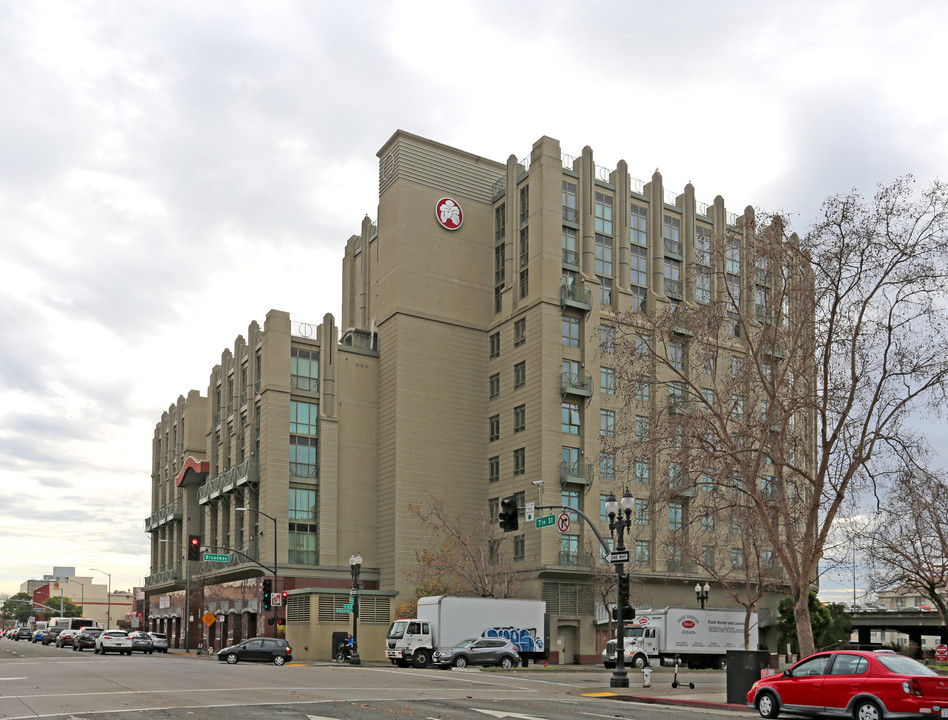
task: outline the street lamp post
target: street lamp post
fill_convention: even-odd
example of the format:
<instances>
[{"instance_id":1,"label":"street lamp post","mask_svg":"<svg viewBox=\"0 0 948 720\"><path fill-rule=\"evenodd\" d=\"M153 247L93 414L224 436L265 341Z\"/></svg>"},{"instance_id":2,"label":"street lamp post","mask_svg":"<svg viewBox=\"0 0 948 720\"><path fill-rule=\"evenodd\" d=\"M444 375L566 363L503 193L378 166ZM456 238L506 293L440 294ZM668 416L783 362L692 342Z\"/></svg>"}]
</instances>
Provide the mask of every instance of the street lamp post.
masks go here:
<instances>
[{"instance_id":1,"label":"street lamp post","mask_svg":"<svg viewBox=\"0 0 948 720\"><path fill-rule=\"evenodd\" d=\"M239 507L234 510L241 512L250 512L258 514L268 518L272 521L274 526L273 531L273 586L272 590L274 594L279 595L278 582L277 536L278 523L276 518L262 511L244 507ZM278 617L278 606L273 603L273 638L278 637L277 623Z\"/></svg>"},{"instance_id":2,"label":"street lamp post","mask_svg":"<svg viewBox=\"0 0 948 720\"><path fill-rule=\"evenodd\" d=\"M358 623L359 605L358 601L359 579L363 557L358 553L349 557L350 570L352 577L352 589L351 593L353 608L353 627L352 638L353 636L352 651L349 660L349 664L356 665L361 665L361 659L358 653L357 630Z\"/></svg>"},{"instance_id":3,"label":"street lamp post","mask_svg":"<svg viewBox=\"0 0 948 720\"><path fill-rule=\"evenodd\" d=\"M697 599L700 609L705 609L705 604L708 599L710 590L710 585L706 582L702 588L700 582L696 584L695 589Z\"/></svg>"},{"instance_id":4,"label":"street lamp post","mask_svg":"<svg viewBox=\"0 0 948 720\"><path fill-rule=\"evenodd\" d=\"M90 568L93 571L100 572L107 575L108 579L107 613L107 620L106 625L107 629L111 628L111 616L110 612L111 608L111 573L106 572L100 569Z\"/></svg>"},{"instance_id":5,"label":"street lamp post","mask_svg":"<svg viewBox=\"0 0 948 720\"><path fill-rule=\"evenodd\" d=\"M627 588L627 580L623 570L624 563L616 563L617 583L617 595L616 618L617 627L616 638L616 660L613 674L610 679L610 687L629 687L628 673L625 669L625 638L625 606L628 601ZM611 492L606 501L605 508L609 521L610 536L616 537L615 552L625 552L624 533L631 528L631 517L634 501L630 492L625 490L619 502Z\"/></svg>"}]
</instances>

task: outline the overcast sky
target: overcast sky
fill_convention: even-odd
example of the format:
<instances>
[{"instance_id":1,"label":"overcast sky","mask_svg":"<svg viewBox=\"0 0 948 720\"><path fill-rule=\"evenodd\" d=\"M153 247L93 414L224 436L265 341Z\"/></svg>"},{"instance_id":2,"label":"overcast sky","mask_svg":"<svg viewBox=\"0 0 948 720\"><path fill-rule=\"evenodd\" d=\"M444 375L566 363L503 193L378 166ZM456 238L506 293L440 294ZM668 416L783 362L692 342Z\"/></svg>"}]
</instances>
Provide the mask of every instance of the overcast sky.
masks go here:
<instances>
[{"instance_id":1,"label":"overcast sky","mask_svg":"<svg viewBox=\"0 0 948 720\"><path fill-rule=\"evenodd\" d=\"M589 144L600 166L626 159L632 176L647 180L657 166L672 190L692 181L700 201L722 195L731 211L750 205L792 213L797 231L806 231L825 196L857 188L870 194L877 184L910 172L926 184L948 168L948 96L944 88L948 2L752 1L541 1L227 2L61 2L0 0L0 326L5 329L0 362L0 592L16 592L24 581L70 565L121 590L140 584L150 568L143 521L150 512L151 437L162 412L190 388L206 393L210 369L254 319L262 323L269 308L289 311L294 320L318 322L327 311L339 318L343 244L377 208L377 150L399 128L502 162L512 153L522 158L543 134L559 139L563 151L576 156Z\"/></svg>"}]
</instances>

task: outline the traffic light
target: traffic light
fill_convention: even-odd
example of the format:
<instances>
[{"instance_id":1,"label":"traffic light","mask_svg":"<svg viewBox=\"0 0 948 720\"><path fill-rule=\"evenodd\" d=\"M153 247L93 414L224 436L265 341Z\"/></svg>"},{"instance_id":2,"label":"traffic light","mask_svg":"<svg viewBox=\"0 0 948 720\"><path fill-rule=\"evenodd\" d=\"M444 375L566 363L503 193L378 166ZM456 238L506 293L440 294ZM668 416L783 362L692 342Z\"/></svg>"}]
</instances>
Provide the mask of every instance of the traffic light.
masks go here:
<instances>
[{"instance_id":1,"label":"traffic light","mask_svg":"<svg viewBox=\"0 0 948 720\"><path fill-rule=\"evenodd\" d=\"M265 612L271 609L272 580L268 578L262 581L263 596L262 599L262 608Z\"/></svg>"},{"instance_id":2,"label":"traffic light","mask_svg":"<svg viewBox=\"0 0 948 720\"><path fill-rule=\"evenodd\" d=\"M505 532L518 530L519 526L518 510L517 503L513 495L502 499L501 504L501 510L499 516L499 524L502 530Z\"/></svg>"},{"instance_id":3,"label":"traffic light","mask_svg":"<svg viewBox=\"0 0 948 720\"><path fill-rule=\"evenodd\" d=\"M282 592L282 596L283 606L285 607L287 599L288 594L286 590Z\"/></svg>"},{"instance_id":4,"label":"traffic light","mask_svg":"<svg viewBox=\"0 0 948 720\"><path fill-rule=\"evenodd\" d=\"M199 535L189 535L188 548L187 556L189 561L197 561L201 559L200 556L201 540Z\"/></svg>"},{"instance_id":5,"label":"traffic light","mask_svg":"<svg viewBox=\"0 0 948 720\"><path fill-rule=\"evenodd\" d=\"M631 575L625 575L619 577L618 583L617 600L622 609L623 622L634 620L635 616L635 610L630 603ZM617 608L614 608L612 612L613 620L618 620Z\"/></svg>"}]
</instances>

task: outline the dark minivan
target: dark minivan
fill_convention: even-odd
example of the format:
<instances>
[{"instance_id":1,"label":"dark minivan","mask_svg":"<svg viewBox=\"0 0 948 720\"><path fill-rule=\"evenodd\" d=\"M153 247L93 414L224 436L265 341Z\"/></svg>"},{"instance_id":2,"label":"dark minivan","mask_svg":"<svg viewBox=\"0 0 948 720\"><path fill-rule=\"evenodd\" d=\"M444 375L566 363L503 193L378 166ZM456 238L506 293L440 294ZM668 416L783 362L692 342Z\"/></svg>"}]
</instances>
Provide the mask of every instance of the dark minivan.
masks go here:
<instances>
[{"instance_id":1,"label":"dark minivan","mask_svg":"<svg viewBox=\"0 0 948 720\"><path fill-rule=\"evenodd\" d=\"M225 661L230 664L234 664L240 661L249 661L272 662L279 667L292 659L291 649L286 640L280 639L256 637L223 649L217 654L219 661Z\"/></svg>"}]
</instances>

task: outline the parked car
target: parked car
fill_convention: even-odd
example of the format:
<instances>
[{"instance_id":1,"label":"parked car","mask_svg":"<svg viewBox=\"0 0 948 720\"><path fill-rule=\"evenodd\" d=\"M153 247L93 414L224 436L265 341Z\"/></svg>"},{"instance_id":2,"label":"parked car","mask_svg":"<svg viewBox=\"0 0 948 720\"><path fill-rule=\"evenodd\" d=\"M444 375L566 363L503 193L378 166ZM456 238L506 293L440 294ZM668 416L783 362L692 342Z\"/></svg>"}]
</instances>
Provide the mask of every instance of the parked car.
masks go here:
<instances>
[{"instance_id":1,"label":"parked car","mask_svg":"<svg viewBox=\"0 0 948 720\"><path fill-rule=\"evenodd\" d=\"M31 640L32 636L32 632L29 627L24 626L17 628L16 633L12 638L16 641L23 639L27 640Z\"/></svg>"},{"instance_id":2,"label":"parked car","mask_svg":"<svg viewBox=\"0 0 948 720\"><path fill-rule=\"evenodd\" d=\"M108 652L115 652L128 655L132 655L132 642L127 632L123 630L108 629L101 632L94 640L95 653L104 655Z\"/></svg>"},{"instance_id":3,"label":"parked car","mask_svg":"<svg viewBox=\"0 0 948 720\"><path fill-rule=\"evenodd\" d=\"M155 632L148 632L147 634L151 637L153 644L154 650L163 653L167 653L169 646L168 640L166 634Z\"/></svg>"},{"instance_id":4,"label":"parked car","mask_svg":"<svg viewBox=\"0 0 948 720\"><path fill-rule=\"evenodd\" d=\"M41 641L44 646L52 643L55 644L60 633L62 632L63 628L58 626L47 628L44 634Z\"/></svg>"},{"instance_id":5,"label":"parked car","mask_svg":"<svg viewBox=\"0 0 948 720\"><path fill-rule=\"evenodd\" d=\"M219 651L217 656L220 661L225 661L229 664L234 664L240 661L254 661L271 662L281 667L284 663L292 660L292 650L286 640L280 639L256 637L226 648Z\"/></svg>"},{"instance_id":6,"label":"parked car","mask_svg":"<svg viewBox=\"0 0 948 720\"><path fill-rule=\"evenodd\" d=\"M155 648L152 638L148 633L140 631L129 633L128 637L131 641L132 651L139 651L144 653L153 654Z\"/></svg>"},{"instance_id":7,"label":"parked car","mask_svg":"<svg viewBox=\"0 0 948 720\"><path fill-rule=\"evenodd\" d=\"M506 669L511 668L519 664L520 660L517 648L511 641L501 638L490 638L482 637L461 641L457 646L436 651L432 658L432 662L445 668L452 666L462 668L472 665L481 665L485 666L498 665Z\"/></svg>"},{"instance_id":8,"label":"parked car","mask_svg":"<svg viewBox=\"0 0 948 720\"><path fill-rule=\"evenodd\" d=\"M81 651L86 648L95 648L95 639L104 631L100 628L86 627L80 630L73 636L72 647L74 651Z\"/></svg>"},{"instance_id":9,"label":"parked car","mask_svg":"<svg viewBox=\"0 0 948 720\"><path fill-rule=\"evenodd\" d=\"M755 707L763 718L776 718L781 712L812 717L830 715L868 720L879 720L885 717L944 717L940 709L948 707L948 684L942 676L913 659L892 653L848 651L820 652L802 660L780 674L755 681L747 695L748 706Z\"/></svg>"},{"instance_id":10,"label":"parked car","mask_svg":"<svg viewBox=\"0 0 948 720\"><path fill-rule=\"evenodd\" d=\"M60 628L57 634L56 634L54 642L56 646L61 648L68 647L72 647L74 637L80 631L69 628Z\"/></svg>"}]
</instances>

